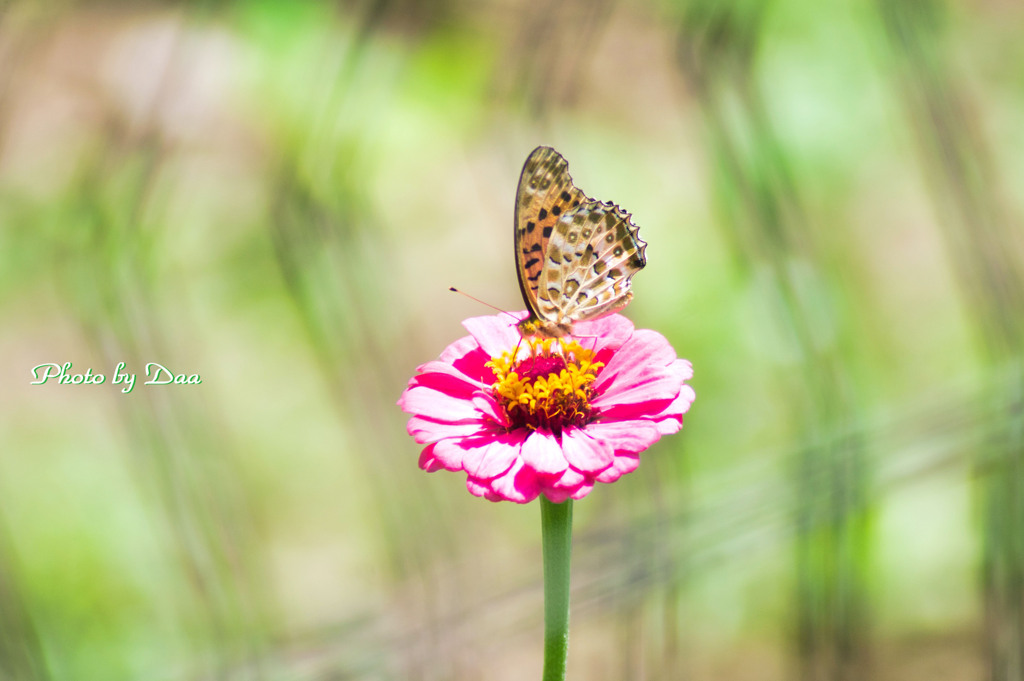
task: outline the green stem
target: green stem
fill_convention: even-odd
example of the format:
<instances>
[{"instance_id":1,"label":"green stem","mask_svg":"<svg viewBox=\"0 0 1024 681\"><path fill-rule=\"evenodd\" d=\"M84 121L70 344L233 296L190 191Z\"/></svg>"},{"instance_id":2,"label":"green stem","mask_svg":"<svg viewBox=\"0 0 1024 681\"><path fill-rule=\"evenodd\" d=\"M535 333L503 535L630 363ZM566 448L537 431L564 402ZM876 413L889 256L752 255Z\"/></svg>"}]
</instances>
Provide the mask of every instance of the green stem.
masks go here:
<instances>
[{"instance_id":1,"label":"green stem","mask_svg":"<svg viewBox=\"0 0 1024 681\"><path fill-rule=\"evenodd\" d=\"M572 519L572 499L556 505L542 495L540 499L541 508L544 576L545 626L545 649L542 681L565 681L569 632L569 608Z\"/></svg>"}]
</instances>

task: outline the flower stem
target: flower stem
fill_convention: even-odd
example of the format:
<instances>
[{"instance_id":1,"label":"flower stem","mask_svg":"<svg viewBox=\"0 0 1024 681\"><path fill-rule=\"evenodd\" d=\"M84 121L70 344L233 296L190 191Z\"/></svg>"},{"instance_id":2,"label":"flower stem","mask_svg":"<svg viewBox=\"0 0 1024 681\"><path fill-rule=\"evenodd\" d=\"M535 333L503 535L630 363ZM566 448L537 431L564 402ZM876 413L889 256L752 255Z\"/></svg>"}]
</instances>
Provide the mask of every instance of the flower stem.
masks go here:
<instances>
[{"instance_id":1,"label":"flower stem","mask_svg":"<svg viewBox=\"0 0 1024 681\"><path fill-rule=\"evenodd\" d=\"M566 671L569 631L569 608L572 519L572 499L556 505L541 494L540 498L542 527L545 617L545 649L542 681L564 681Z\"/></svg>"}]
</instances>

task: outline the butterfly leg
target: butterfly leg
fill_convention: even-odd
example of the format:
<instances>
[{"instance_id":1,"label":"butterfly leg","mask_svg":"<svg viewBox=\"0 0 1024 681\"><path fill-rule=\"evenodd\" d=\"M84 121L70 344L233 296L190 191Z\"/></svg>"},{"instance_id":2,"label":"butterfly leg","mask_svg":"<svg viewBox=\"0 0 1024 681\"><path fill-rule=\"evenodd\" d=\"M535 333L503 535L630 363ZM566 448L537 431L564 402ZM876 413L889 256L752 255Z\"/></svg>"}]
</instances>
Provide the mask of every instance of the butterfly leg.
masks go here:
<instances>
[{"instance_id":1,"label":"butterfly leg","mask_svg":"<svg viewBox=\"0 0 1024 681\"><path fill-rule=\"evenodd\" d=\"M523 341L522 335L520 335L520 338L516 345L514 350L512 354L512 358L513 362L518 361L519 357L519 350Z\"/></svg>"}]
</instances>

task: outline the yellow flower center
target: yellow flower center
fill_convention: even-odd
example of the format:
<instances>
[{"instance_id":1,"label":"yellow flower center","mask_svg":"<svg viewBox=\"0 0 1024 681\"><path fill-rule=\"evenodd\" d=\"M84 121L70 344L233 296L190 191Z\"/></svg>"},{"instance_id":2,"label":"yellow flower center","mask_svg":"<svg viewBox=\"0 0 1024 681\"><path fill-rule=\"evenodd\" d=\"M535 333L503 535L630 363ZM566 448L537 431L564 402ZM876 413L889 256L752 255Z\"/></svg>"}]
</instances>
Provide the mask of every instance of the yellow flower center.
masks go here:
<instances>
[{"instance_id":1,"label":"yellow flower center","mask_svg":"<svg viewBox=\"0 0 1024 681\"><path fill-rule=\"evenodd\" d=\"M530 353L520 360L518 351L502 353L501 357L491 359L487 364L493 371L497 380L492 386L495 397L501 402L509 418L511 429L524 427L534 430L544 428L560 437L562 428L570 425L581 426L590 421L592 414L590 402L593 392L592 385L604 363L593 361L594 352L583 347L575 341L566 342L562 339L542 339L528 338Z\"/></svg>"}]
</instances>

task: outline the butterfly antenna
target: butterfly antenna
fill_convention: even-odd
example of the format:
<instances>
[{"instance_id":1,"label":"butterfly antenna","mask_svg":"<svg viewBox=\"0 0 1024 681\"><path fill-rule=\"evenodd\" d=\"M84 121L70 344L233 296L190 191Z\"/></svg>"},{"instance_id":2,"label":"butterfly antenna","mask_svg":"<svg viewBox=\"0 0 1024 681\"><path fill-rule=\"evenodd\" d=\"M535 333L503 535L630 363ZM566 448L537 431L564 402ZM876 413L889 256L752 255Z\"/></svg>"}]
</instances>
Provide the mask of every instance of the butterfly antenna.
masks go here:
<instances>
[{"instance_id":1,"label":"butterfly antenna","mask_svg":"<svg viewBox=\"0 0 1024 681\"><path fill-rule=\"evenodd\" d=\"M485 306L495 310L500 313L510 315L518 324L519 320L517 316L510 312L488 303L464 292L454 287L449 287L450 291L457 293Z\"/></svg>"}]
</instances>

